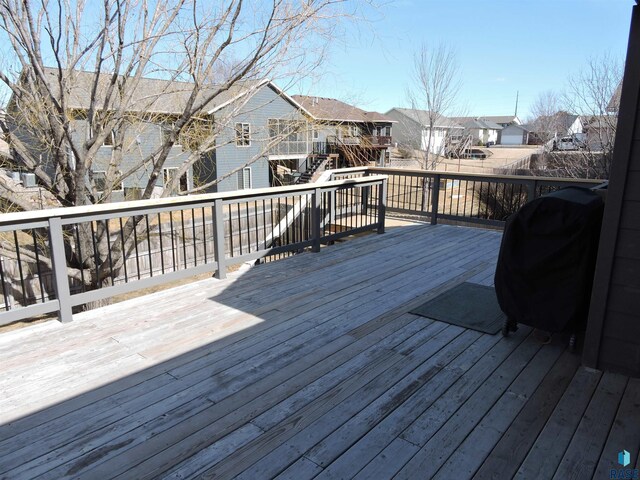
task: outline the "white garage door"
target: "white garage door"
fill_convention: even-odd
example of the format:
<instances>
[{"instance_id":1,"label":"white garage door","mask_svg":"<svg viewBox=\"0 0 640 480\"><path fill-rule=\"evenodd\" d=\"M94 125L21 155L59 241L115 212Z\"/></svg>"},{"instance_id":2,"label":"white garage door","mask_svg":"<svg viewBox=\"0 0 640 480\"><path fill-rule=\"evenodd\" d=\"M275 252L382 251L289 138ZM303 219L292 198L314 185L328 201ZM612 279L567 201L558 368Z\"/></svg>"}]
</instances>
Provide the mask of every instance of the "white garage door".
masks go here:
<instances>
[{"instance_id":1,"label":"white garage door","mask_svg":"<svg viewBox=\"0 0 640 480\"><path fill-rule=\"evenodd\" d=\"M501 142L502 145L522 145L523 143L523 136L522 134L519 134L515 135L502 135Z\"/></svg>"}]
</instances>

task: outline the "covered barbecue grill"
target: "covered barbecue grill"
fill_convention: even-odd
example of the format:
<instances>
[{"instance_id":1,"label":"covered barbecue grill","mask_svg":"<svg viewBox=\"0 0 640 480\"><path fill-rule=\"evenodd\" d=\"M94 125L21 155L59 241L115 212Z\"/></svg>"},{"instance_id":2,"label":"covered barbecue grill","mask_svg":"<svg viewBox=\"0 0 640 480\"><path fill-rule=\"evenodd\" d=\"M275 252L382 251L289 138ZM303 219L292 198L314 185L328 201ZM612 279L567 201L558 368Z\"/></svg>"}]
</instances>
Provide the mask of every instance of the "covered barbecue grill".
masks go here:
<instances>
[{"instance_id":1,"label":"covered barbecue grill","mask_svg":"<svg viewBox=\"0 0 640 480\"><path fill-rule=\"evenodd\" d=\"M568 332L574 334L584 329L587 317L604 205L599 195L588 189L579 187L568 187L529 202L507 220L499 254L495 277L495 288L499 305L508 318L502 331L505 336L517 328L518 322L549 332ZM571 345L575 344L575 335L571 335Z\"/></svg>"}]
</instances>

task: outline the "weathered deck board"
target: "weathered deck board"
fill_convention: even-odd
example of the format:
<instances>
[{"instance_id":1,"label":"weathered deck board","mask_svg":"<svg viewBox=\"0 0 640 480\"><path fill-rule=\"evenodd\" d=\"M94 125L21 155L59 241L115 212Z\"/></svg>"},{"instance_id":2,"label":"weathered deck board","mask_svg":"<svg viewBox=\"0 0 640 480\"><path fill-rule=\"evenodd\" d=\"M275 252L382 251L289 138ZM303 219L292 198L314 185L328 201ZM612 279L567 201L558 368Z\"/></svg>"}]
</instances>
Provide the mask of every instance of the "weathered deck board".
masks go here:
<instances>
[{"instance_id":1,"label":"weathered deck board","mask_svg":"<svg viewBox=\"0 0 640 480\"><path fill-rule=\"evenodd\" d=\"M584 475L614 468L615 452L627 445L634 458L640 450L640 433L637 427L640 383L577 367L580 358L565 351L560 339L542 347L524 326L507 340L409 314L409 310L465 280L491 286L500 237L498 232L458 227L420 225L394 229L383 235L371 235L229 275L228 280L205 280L78 315L72 324L48 323L0 335L0 360L3 365L0 393L0 478L251 478L428 478L432 477L481 478L546 478L568 474L580 463ZM597 440L589 442L589 432L596 432Z\"/></svg>"}]
</instances>

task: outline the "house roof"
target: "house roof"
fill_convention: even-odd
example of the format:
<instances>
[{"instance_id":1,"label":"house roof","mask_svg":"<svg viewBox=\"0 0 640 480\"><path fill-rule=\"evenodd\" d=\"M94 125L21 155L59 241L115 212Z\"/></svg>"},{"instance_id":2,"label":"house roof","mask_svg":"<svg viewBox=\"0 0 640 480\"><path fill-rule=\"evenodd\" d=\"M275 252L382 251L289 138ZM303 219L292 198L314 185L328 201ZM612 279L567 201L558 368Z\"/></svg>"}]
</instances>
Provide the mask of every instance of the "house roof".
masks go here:
<instances>
[{"instance_id":1,"label":"house roof","mask_svg":"<svg viewBox=\"0 0 640 480\"><path fill-rule=\"evenodd\" d=\"M615 127L617 123L617 115L592 115L590 116L583 117L583 121L585 128L602 128L606 129Z\"/></svg>"},{"instance_id":2,"label":"house roof","mask_svg":"<svg viewBox=\"0 0 640 480\"><path fill-rule=\"evenodd\" d=\"M526 125L513 124L503 128L503 131L509 129L519 129L521 130L529 133L532 132L530 126Z\"/></svg>"},{"instance_id":3,"label":"house roof","mask_svg":"<svg viewBox=\"0 0 640 480\"><path fill-rule=\"evenodd\" d=\"M504 128L495 122L494 122L483 117L451 117L451 119L466 128L470 129L474 128L483 129L502 130Z\"/></svg>"},{"instance_id":4,"label":"house roof","mask_svg":"<svg viewBox=\"0 0 640 480\"><path fill-rule=\"evenodd\" d=\"M365 111L359 108L336 99L321 97L298 95L293 95L292 98L296 102L316 120L329 121L369 123L374 123L378 122L393 123L393 120L378 112Z\"/></svg>"},{"instance_id":5,"label":"house roof","mask_svg":"<svg viewBox=\"0 0 640 480\"><path fill-rule=\"evenodd\" d=\"M607 111L613 113L617 113L619 109L621 97L622 81L620 81L609 102L607 106Z\"/></svg>"},{"instance_id":6,"label":"house roof","mask_svg":"<svg viewBox=\"0 0 640 480\"><path fill-rule=\"evenodd\" d=\"M177 114L181 113L193 88L193 83L149 78L142 78L134 92L128 110L136 112L141 111L150 113ZM87 110L90 104L91 93L95 79L95 72L73 71L68 100L68 108L72 109ZM228 89L220 92L215 98L205 104L204 110L211 113L248 94L253 94L260 87L270 82L265 79L260 80L249 80L236 83ZM57 79L58 69L54 68L45 68L44 72L54 93L58 94L59 83ZM111 78L110 74L104 73L99 75L98 84L98 98L104 98ZM203 88L198 98L203 99L221 87L212 84ZM117 104L112 106L117 109Z\"/></svg>"},{"instance_id":7,"label":"house roof","mask_svg":"<svg viewBox=\"0 0 640 480\"><path fill-rule=\"evenodd\" d=\"M425 126L429 123L428 120L430 115L430 111L416 109L392 108L387 114L392 111L396 111L402 114L421 125ZM438 114L436 117L434 127L439 128L457 128L462 129L463 127L452 119Z\"/></svg>"},{"instance_id":8,"label":"house roof","mask_svg":"<svg viewBox=\"0 0 640 480\"><path fill-rule=\"evenodd\" d=\"M483 119L486 120L499 124L516 123L520 124L520 121L518 117L514 115L513 116L509 115L510 116L482 116Z\"/></svg>"},{"instance_id":9,"label":"house roof","mask_svg":"<svg viewBox=\"0 0 640 480\"><path fill-rule=\"evenodd\" d=\"M561 111L556 113L558 121L558 125L562 127L566 130L568 130L579 117L578 115L571 114L565 111Z\"/></svg>"}]
</instances>

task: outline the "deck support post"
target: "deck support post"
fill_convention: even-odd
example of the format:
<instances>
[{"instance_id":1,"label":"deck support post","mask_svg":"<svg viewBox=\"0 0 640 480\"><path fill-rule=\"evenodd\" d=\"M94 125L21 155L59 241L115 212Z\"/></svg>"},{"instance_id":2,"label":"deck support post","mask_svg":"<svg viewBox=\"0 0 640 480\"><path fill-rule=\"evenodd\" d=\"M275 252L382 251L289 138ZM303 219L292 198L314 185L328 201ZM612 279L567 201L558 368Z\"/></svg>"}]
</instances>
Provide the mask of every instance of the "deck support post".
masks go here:
<instances>
[{"instance_id":1,"label":"deck support post","mask_svg":"<svg viewBox=\"0 0 640 480\"><path fill-rule=\"evenodd\" d=\"M215 278L220 279L226 278L225 244L224 227L224 217L222 200L218 199L214 201L215 218L213 219L214 233L214 253L217 266Z\"/></svg>"},{"instance_id":2,"label":"deck support post","mask_svg":"<svg viewBox=\"0 0 640 480\"><path fill-rule=\"evenodd\" d=\"M387 196L387 178L384 178L381 185L379 186L378 197L378 226L377 233L381 234L385 233L386 202Z\"/></svg>"},{"instance_id":3,"label":"deck support post","mask_svg":"<svg viewBox=\"0 0 640 480\"><path fill-rule=\"evenodd\" d=\"M72 321L72 304L68 277L67 272L67 267L61 218L57 217L53 217L48 220L49 226L49 238L50 244L54 285L56 296L59 303L58 313L59 321L63 323Z\"/></svg>"},{"instance_id":4,"label":"deck support post","mask_svg":"<svg viewBox=\"0 0 640 480\"><path fill-rule=\"evenodd\" d=\"M437 220L439 205L440 182L441 178L439 174L435 174L432 180L433 184L432 183L431 216L431 225L437 225Z\"/></svg>"}]
</instances>

